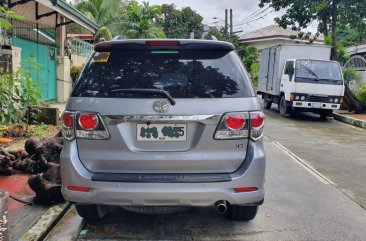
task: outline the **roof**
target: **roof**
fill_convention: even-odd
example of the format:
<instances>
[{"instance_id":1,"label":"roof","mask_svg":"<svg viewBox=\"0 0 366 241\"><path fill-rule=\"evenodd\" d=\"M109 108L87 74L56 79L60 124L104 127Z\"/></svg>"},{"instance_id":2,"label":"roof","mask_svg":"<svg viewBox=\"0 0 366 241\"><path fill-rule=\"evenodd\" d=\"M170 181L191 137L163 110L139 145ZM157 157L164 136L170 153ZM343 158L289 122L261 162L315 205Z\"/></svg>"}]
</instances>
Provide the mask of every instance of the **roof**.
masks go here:
<instances>
[{"instance_id":1,"label":"roof","mask_svg":"<svg viewBox=\"0 0 366 241\"><path fill-rule=\"evenodd\" d=\"M271 25L264 28L253 31L245 34L240 37L241 40L247 40L260 38L267 37L280 36L285 37L289 37L293 35L297 35L297 32L289 29L285 29L276 25Z\"/></svg>"},{"instance_id":2,"label":"roof","mask_svg":"<svg viewBox=\"0 0 366 241\"><path fill-rule=\"evenodd\" d=\"M255 42L264 40L275 39L290 39L291 36L297 36L298 34L299 33L290 29L285 29L279 26L274 24L254 31L244 34L240 37L240 41L243 43L250 42ZM296 38L294 41L307 41L309 40ZM318 38L318 39L313 42L323 42L322 38Z\"/></svg>"},{"instance_id":3,"label":"roof","mask_svg":"<svg viewBox=\"0 0 366 241\"><path fill-rule=\"evenodd\" d=\"M33 0L35 1L27 0L8 0L8 4L12 10L18 14L23 16L29 22L40 24L47 27L51 28L55 28L61 24L67 24L73 22L94 33L99 28L97 24L93 21L87 18L80 12L74 8L74 7L63 0ZM63 16L65 19L65 23L59 22L62 19L58 16Z\"/></svg>"},{"instance_id":4,"label":"roof","mask_svg":"<svg viewBox=\"0 0 366 241\"><path fill-rule=\"evenodd\" d=\"M65 11L71 15L70 17L66 16L67 17L71 20L86 28L92 32L95 33L95 31L99 28L97 24L93 21L89 19L71 5L66 2L67 1L61 0L50 0L54 6L60 8L60 10L61 10Z\"/></svg>"}]
</instances>

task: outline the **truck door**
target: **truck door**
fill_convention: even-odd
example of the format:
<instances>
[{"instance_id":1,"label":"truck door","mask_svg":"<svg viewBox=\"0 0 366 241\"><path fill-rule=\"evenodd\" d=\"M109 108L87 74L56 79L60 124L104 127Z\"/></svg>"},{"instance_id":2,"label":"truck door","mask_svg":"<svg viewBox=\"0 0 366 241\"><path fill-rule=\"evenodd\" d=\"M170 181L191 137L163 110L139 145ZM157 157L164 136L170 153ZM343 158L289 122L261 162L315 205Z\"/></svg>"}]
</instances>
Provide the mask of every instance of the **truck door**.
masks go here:
<instances>
[{"instance_id":1,"label":"truck door","mask_svg":"<svg viewBox=\"0 0 366 241\"><path fill-rule=\"evenodd\" d=\"M274 86L277 83L273 83L275 82L276 74L276 64L277 48L271 48L269 52L267 77L268 78L267 85L266 89L268 93L273 94L275 89Z\"/></svg>"}]
</instances>

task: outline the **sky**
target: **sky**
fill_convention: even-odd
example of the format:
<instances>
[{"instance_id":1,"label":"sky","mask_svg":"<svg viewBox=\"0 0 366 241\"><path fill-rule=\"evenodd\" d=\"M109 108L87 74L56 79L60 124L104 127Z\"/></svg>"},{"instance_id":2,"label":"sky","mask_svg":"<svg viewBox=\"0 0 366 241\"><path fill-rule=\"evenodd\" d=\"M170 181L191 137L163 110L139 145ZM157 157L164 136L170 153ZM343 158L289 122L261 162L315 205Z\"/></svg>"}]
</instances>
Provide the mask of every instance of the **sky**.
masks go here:
<instances>
[{"instance_id":1,"label":"sky","mask_svg":"<svg viewBox=\"0 0 366 241\"><path fill-rule=\"evenodd\" d=\"M279 12L274 12L272 8L267 8L267 10L263 12L266 8L260 9L258 5L260 0L138 0L139 3L146 1L152 5L157 4L157 5L174 3L179 8L186 7L190 7L203 17L203 23L212 26L222 26L225 24L218 18L225 19L225 9L233 9L233 13L234 31L244 31L240 34L251 32L264 27L274 24L274 17L283 15L283 11ZM218 17L217 20L213 19L214 17Z\"/></svg>"}]
</instances>

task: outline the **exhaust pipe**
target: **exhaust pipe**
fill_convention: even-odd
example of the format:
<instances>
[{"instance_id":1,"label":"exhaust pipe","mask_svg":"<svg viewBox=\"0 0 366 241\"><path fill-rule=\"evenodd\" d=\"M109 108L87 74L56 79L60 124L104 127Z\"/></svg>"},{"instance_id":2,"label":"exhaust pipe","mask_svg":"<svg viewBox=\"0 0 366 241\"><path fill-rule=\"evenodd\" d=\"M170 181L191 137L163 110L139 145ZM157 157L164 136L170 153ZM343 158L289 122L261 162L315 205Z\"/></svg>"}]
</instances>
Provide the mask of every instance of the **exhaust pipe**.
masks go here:
<instances>
[{"instance_id":1,"label":"exhaust pipe","mask_svg":"<svg viewBox=\"0 0 366 241\"><path fill-rule=\"evenodd\" d=\"M219 200L221 201L218 201L215 203L216 209L218 213L222 214L226 213L227 209L227 201L223 200Z\"/></svg>"}]
</instances>

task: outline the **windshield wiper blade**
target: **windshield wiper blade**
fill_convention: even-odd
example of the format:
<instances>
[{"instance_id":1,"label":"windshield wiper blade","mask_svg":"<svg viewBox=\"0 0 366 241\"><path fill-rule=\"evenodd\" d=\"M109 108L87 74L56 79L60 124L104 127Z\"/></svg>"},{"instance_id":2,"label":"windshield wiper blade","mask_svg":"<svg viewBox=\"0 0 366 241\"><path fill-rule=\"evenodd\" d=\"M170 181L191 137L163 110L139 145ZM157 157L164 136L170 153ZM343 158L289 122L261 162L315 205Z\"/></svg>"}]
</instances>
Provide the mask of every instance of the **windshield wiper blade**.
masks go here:
<instances>
[{"instance_id":1,"label":"windshield wiper blade","mask_svg":"<svg viewBox=\"0 0 366 241\"><path fill-rule=\"evenodd\" d=\"M311 74L315 77L316 77L317 80L319 80L319 78L317 74L312 70L306 66L301 66L303 67Z\"/></svg>"},{"instance_id":2,"label":"windshield wiper blade","mask_svg":"<svg viewBox=\"0 0 366 241\"><path fill-rule=\"evenodd\" d=\"M151 94L155 94L166 97L166 98L170 101L171 105L175 105L176 102L175 101L171 95L167 92L163 90L157 89L113 89L112 92L127 93L136 93Z\"/></svg>"}]
</instances>

